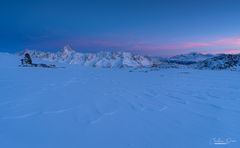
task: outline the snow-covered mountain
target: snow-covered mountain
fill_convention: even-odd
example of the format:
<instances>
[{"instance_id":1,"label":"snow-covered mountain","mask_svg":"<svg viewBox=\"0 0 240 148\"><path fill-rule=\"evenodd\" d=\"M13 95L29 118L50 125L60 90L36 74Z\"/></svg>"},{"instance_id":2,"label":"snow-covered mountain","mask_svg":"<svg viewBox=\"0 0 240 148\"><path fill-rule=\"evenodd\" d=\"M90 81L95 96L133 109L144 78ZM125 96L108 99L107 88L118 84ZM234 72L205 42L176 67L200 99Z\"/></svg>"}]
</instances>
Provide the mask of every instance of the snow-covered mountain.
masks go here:
<instances>
[{"instance_id":1,"label":"snow-covered mountain","mask_svg":"<svg viewBox=\"0 0 240 148\"><path fill-rule=\"evenodd\" d=\"M240 65L240 54L236 55L232 54L219 54L215 55L209 54L193 53L189 53L189 54L178 55L167 59L167 63L172 64L177 64L179 68L180 66L178 65L184 65L188 67L199 69L205 69L216 70L229 69L234 70L239 69Z\"/></svg>"},{"instance_id":2,"label":"snow-covered mountain","mask_svg":"<svg viewBox=\"0 0 240 148\"><path fill-rule=\"evenodd\" d=\"M205 60L209 58L211 58L215 56L211 54L205 54L193 52L191 53L178 55L168 58L169 61L180 61L193 62L197 62Z\"/></svg>"},{"instance_id":3,"label":"snow-covered mountain","mask_svg":"<svg viewBox=\"0 0 240 148\"><path fill-rule=\"evenodd\" d=\"M224 54L216 55L196 53L192 53L179 55L168 58L152 57L138 55L128 52L109 52L87 53L81 53L74 50L68 45L62 49L54 53L52 52L47 52L36 50L25 50L17 54L22 56L26 53L30 54L32 58L39 59L47 61L57 62L69 64L77 64L85 66L97 67L110 68L121 68L125 67L138 68L161 68L159 69L166 68L185 68L208 69L214 70L229 69L238 69L240 66L240 55L234 55Z\"/></svg>"},{"instance_id":4,"label":"snow-covered mountain","mask_svg":"<svg viewBox=\"0 0 240 148\"><path fill-rule=\"evenodd\" d=\"M211 69L215 70L228 69L238 69L240 66L240 54L233 55L229 54L222 54L217 56L216 56L205 60L197 63L197 64L196 68L203 69Z\"/></svg>"},{"instance_id":5,"label":"snow-covered mountain","mask_svg":"<svg viewBox=\"0 0 240 148\"><path fill-rule=\"evenodd\" d=\"M119 67L119 68L124 67L150 67L154 64L154 60L149 57L145 56L138 55L127 52L108 52L88 53L83 53L77 52L74 50L68 45L59 51L55 53L50 52L46 52L35 50L23 50L25 51L19 53L20 57L21 56L26 53L30 54L32 58L39 58L44 60L62 62L70 64L80 64L85 66L102 67L108 68Z\"/></svg>"}]
</instances>

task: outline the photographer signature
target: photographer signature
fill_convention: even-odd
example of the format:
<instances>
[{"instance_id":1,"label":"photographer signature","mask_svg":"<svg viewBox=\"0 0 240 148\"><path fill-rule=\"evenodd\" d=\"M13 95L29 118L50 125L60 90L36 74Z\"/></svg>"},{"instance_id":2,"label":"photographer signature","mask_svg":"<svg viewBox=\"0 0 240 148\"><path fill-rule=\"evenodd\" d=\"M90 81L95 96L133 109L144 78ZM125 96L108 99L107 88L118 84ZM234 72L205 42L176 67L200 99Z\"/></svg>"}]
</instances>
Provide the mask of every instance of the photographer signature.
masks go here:
<instances>
[{"instance_id":1,"label":"photographer signature","mask_svg":"<svg viewBox=\"0 0 240 148\"><path fill-rule=\"evenodd\" d=\"M238 142L237 141L231 138L212 138L210 142L211 144L220 145L226 145L234 142Z\"/></svg>"}]
</instances>

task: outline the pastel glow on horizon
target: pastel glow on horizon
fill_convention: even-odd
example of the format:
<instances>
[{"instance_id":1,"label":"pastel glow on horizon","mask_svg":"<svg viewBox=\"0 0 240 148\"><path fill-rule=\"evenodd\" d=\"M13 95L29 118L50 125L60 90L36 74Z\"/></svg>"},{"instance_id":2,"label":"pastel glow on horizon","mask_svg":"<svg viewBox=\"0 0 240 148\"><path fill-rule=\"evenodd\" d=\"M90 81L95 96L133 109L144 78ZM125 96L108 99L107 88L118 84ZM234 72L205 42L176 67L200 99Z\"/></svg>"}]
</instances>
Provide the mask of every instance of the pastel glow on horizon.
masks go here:
<instances>
[{"instance_id":1,"label":"pastel glow on horizon","mask_svg":"<svg viewBox=\"0 0 240 148\"><path fill-rule=\"evenodd\" d=\"M205 47L219 46L234 45L240 45L240 37L231 37L227 38L223 38L211 41L201 42L189 42L183 43L183 45L179 47L184 48L190 48Z\"/></svg>"},{"instance_id":2,"label":"pastel glow on horizon","mask_svg":"<svg viewBox=\"0 0 240 148\"><path fill-rule=\"evenodd\" d=\"M208 41L197 42L191 41L180 42L166 43L168 44L154 42L138 40L133 38L127 38L121 39L123 38L105 37L76 37L67 39L47 41L39 44L35 44L35 46L48 47L55 47L59 45L63 45L60 48L65 45L68 44L72 45L74 49L82 51L86 49L93 49L96 51L104 50L117 51L129 51L141 53L145 53L151 55L157 55L170 56L178 54L191 52L212 53L227 53L225 54L231 53L235 54L239 52L238 48L240 48L240 37L226 37L214 39L208 39Z\"/></svg>"},{"instance_id":3,"label":"pastel glow on horizon","mask_svg":"<svg viewBox=\"0 0 240 148\"><path fill-rule=\"evenodd\" d=\"M75 49L81 52L116 51L127 51L150 55L168 56L193 52L217 52L213 50L229 53L238 51L228 49L236 49L240 48L240 19L238 19L240 15L240 0L203 0L199 1L189 0L184 1L176 0L95 0L88 1L80 0L79 1L71 0L52 1L46 0L23 0L20 2L13 2L7 1L0 4L0 15L1 19L0 28L0 52L16 52L23 49L35 49L51 51L55 51L63 47L64 45L69 44Z\"/></svg>"},{"instance_id":4,"label":"pastel glow on horizon","mask_svg":"<svg viewBox=\"0 0 240 148\"><path fill-rule=\"evenodd\" d=\"M210 40L205 42L185 42L168 44L160 43L159 44L155 43L146 42L138 41L124 40L104 39L96 39L98 38L92 39L84 39L84 38L77 40L73 41L73 44L83 48L86 47L90 47L94 46L99 47L104 47L111 48L124 49L136 51L142 51L140 50L146 51L159 52L163 50L178 50L199 49L206 49L206 51L211 53L213 52L217 52L214 50L218 49L218 50L216 51L227 53L231 53L229 52L235 53L239 51L236 49L229 48L223 49L219 49L217 48L220 46L230 46L228 47L235 46L239 46L240 48L240 37L225 37L223 38L219 38L214 40ZM214 49L212 50L209 49Z\"/></svg>"},{"instance_id":5,"label":"pastel glow on horizon","mask_svg":"<svg viewBox=\"0 0 240 148\"><path fill-rule=\"evenodd\" d=\"M161 43L153 43L140 41L122 40L105 39L103 38L100 39L96 38L84 38L72 40L73 43L79 45L90 46L94 45L103 46L115 46L124 47L124 45L128 45L132 47L129 48L136 49L186 49L202 47L222 46L235 45L239 45L240 47L240 37L231 37L227 38L223 38L214 40L212 40L204 42L187 42L189 41L184 42L167 44ZM124 42L125 44L122 43Z\"/></svg>"},{"instance_id":6,"label":"pastel glow on horizon","mask_svg":"<svg viewBox=\"0 0 240 148\"><path fill-rule=\"evenodd\" d=\"M210 53L215 54L222 54L220 53L228 54L240 54L240 48L238 49L230 49L216 50L207 50L200 53L206 54Z\"/></svg>"}]
</instances>

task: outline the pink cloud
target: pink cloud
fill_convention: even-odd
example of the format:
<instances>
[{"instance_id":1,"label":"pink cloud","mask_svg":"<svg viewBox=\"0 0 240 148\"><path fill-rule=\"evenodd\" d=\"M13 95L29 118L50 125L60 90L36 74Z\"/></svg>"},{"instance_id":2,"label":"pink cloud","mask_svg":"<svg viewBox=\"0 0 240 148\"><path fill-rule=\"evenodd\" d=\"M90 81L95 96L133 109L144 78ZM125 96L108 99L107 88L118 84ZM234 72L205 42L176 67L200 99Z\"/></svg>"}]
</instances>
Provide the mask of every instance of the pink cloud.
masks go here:
<instances>
[{"instance_id":1,"label":"pink cloud","mask_svg":"<svg viewBox=\"0 0 240 148\"><path fill-rule=\"evenodd\" d=\"M194 48L205 47L220 46L236 45L239 45L240 47L240 37L231 37L229 38L223 38L210 41L202 42L187 42L183 43L178 47L183 48Z\"/></svg>"}]
</instances>

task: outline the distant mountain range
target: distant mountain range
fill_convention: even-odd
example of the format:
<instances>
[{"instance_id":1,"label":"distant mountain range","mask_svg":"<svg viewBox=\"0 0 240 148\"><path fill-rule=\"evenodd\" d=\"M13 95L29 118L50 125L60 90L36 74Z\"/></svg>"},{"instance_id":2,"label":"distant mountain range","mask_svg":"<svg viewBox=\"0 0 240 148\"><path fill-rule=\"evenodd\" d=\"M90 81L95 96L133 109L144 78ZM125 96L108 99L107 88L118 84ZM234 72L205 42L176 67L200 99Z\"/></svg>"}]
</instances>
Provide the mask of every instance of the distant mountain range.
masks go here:
<instances>
[{"instance_id":1,"label":"distant mountain range","mask_svg":"<svg viewBox=\"0 0 240 148\"><path fill-rule=\"evenodd\" d=\"M64 48L57 52L56 53L46 52L35 50L25 50L19 53L20 57L21 56L25 53L29 53L30 54L32 58L39 58L43 60L54 61L71 64L80 64L86 66L101 67L108 68L119 67L117 68L126 67L151 67L153 64L154 60L151 58L146 56L142 56L134 54L127 52L108 52L88 53L83 53L77 52L74 50L69 46L65 46Z\"/></svg>"},{"instance_id":2,"label":"distant mountain range","mask_svg":"<svg viewBox=\"0 0 240 148\"><path fill-rule=\"evenodd\" d=\"M62 49L55 53L51 52L45 52L37 50L25 50L17 54L22 57L25 53L29 53L32 58L39 59L47 61L51 61L70 64L79 64L85 66L99 67L108 68L122 68L126 67L137 68L171 68L188 67L200 69L214 69L212 70L221 69L238 69L240 66L240 54L234 55L226 54L222 54L214 55L210 54L192 53L179 55L168 58L154 57L144 56L135 54L128 52L109 52L87 53L81 53L74 50L68 45Z\"/></svg>"}]
</instances>

